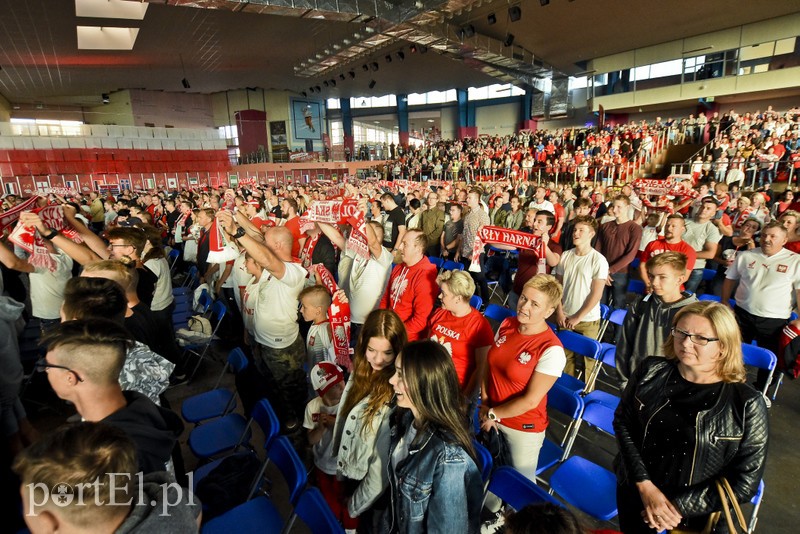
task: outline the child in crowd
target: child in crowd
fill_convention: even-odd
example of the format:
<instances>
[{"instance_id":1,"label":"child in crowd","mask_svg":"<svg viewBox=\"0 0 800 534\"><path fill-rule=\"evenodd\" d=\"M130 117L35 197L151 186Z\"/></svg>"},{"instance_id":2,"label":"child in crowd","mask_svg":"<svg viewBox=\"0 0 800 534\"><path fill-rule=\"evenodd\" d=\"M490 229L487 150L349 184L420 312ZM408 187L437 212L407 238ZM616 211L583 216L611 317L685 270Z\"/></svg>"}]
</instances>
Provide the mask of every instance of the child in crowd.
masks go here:
<instances>
[{"instance_id":1,"label":"child in crowd","mask_svg":"<svg viewBox=\"0 0 800 534\"><path fill-rule=\"evenodd\" d=\"M683 307L698 300L696 296L682 291L682 285L688 277L687 258L683 253L669 251L652 257L645 263L650 282L649 293L628 306L615 354L616 365L623 387L639 363L649 356L664 356L662 345L669 335L673 317Z\"/></svg>"},{"instance_id":2,"label":"child in crowd","mask_svg":"<svg viewBox=\"0 0 800 534\"><path fill-rule=\"evenodd\" d=\"M662 218L661 213L657 212L650 212L646 217L646 222L642 232L642 236L637 257L641 258L642 254L646 247L651 242L659 238L661 232L660 225Z\"/></svg>"},{"instance_id":3,"label":"child in crowd","mask_svg":"<svg viewBox=\"0 0 800 534\"><path fill-rule=\"evenodd\" d=\"M309 368L320 362L334 362L332 334L330 323L327 316L327 311L331 303L331 296L325 287L318 285L305 288L299 295L300 309L303 319L312 323L307 334L306 345L307 360Z\"/></svg>"},{"instance_id":4,"label":"child in crowd","mask_svg":"<svg viewBox=\"0 0 800 534\"><path fill-rule=\"evenodd\" d=\"M312 447L314 467L312 473L313 479L336 516L346 529L355 528L358 520L350 519L347 513L346 493L342 487L343 482L336 478L337 464L336 453L332 447L333 430L342 394L344 390L344 377L342 369L334 363L322 362L314 365L310 373L311 385L318 395L307 403L303 425L307 430L308 441Z\"/></svg>"}]
</instances>

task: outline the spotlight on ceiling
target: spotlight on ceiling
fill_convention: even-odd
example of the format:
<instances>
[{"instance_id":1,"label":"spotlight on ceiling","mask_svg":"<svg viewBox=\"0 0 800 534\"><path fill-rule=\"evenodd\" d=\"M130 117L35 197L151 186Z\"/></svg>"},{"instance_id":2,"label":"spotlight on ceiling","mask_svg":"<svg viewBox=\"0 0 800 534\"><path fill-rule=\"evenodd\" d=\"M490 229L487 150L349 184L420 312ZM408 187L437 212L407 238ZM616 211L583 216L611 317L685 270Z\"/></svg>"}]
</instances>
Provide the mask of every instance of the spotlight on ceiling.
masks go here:
<instances>
[{"instance_id":1,"label":"spotlight on ceiling","mask_svg":"<svg viewBox=\"0 0 800 534\"><path fill-rule=\"evenodd\" d=\"M345 80L345 76L342 72L339 76L339 78L342 82L343 81Z\"/></svg>"},{"instance_id":2,"label":"spotlight on ceiling","mask_svg":"<svg viewBox=\"0 0 800 534\"><path fill-rule=\"evenodd\" d=\"M314 92L314 87L312 86L310 87L309 88L309 92L312 93Z\"/></svg>"},{"instance_id":3,"label":"spotlight on ceiling","mask_svg":"<svg viewBox=\"0 0 800 534\"><path fill-rule=\"evenodd\" d=\"M102 103L105 104L109 104L110 102L110 98L109 94L105 93L104 93L102 94L101 95Z\"/></svg>"},{"instance_id":4,"label":"spotlight on ceiling","mask_svg":"<svg viewBox=\"0 0 800 534\"><path fill-rule=\"evenodd\" d=\"M304 98L308 96L306 91L302 91L301 94Z\"/></svg>"},{"instance_id":5,"label":"spotlight on ceiling","mask_svg":"<svg viewBox=\"0 0 800 534\"><path fill-rule=\"evenodd\" d=\"M181 81L182 85L185 89L190 89L190 85L188 80L187 78L183 78Z\"/></svg>"},{"instance_id":6,"label":"spotlight on ceiling","mask_svg":"<svg viewBox=\"0 0 800 534\"><path fill-rule=\"evenodd\" d=\"M549 5L550 1L551 0L540 0L540 4L541 6L545 6Z\"/></svg>"},{"instance_id":7,"label":"spotlight on ceiling","mask_svg":"<svg viewBox=\"0 0 800 534\"><path fill-rule=\"evenodd\" d=\"M335 79L331 79L330 81L330 85L333 87L335 87L337 82L336 81Z\"/></svg>"},{"instance_id":8,"label":"spotlight on ceiling","mask_svg":"<svg viewBox=\"0 0 800 534\"><path fill-rule=\"evenodd\" d=\"M415 44L411 44L409 48L410 48L411 53L416 53L417 51L417 46Z\"/></svg>"},{"instance_id":9,"label":"spotlight on ceiling","mask_svg":"<svg viewBox=\"0 0 800 534\"><path fill-rule=\"evenodd\" d=\"M489 25L492 25L496 23L497 22L497 18L495 13L490 13L487 17L487 21Z\"/></svg>"},{"instance_id":10,"label":"spotlight on ceiling","mask_svg":"<svg viewBox=\"0 0 800 534\"><path fill-rule=\"evenodd\" d=\"M370 66L373 71L377 71L379 70L379 66L377 62L372 62L370 65Z\"/></svg>"},{"instance_id":11,"label":"spotlight on ceiling","mask_svg":"<svg viewBox=\"0 0 800 534\"><path fill-rule=\"evenodd\" d=\"M351 79L354 79L355 77L355 72L352 70L351 69L348 73Z\"/></svg>"},{"instance_id":12,"label":"spotlight on ceiling","mask_svg":"<svg viewBox=\"0 0 800 534\"><path fill-rule=\"evenodd\" d=\"M513 44L515 37L512 33L508 33L505 40L503 44L504 44L505 47L509 47Z\"/></svg>"},{"instance_id":13,"label":"spotlight on ceiling","mask_svg":"<svg viewBox=\"0 0 800 534\"><path fill-rule=\"evenodd\" d=\"M419 49L420 54L425 54L428 50L427 46L423 45L421 45L420 44Z\"/></svg>"},{"instance_id":14,"label":"spotlight on ceiling","mask_svg":"<svg viewBox=\"0 0 800 534\"><path fill-rule=\"evenodd\" d=\"M386 63L390 63L392 62L392 58L391 54L387 54L385 57L385 59Z\"/></svg>"},{"instance_id":15,"label":"spotlight on ceiling","mask_svg":"<svg viewBox=\"0 0 800 534\"><path fill-rule=\"evenodd\" d=\"M328 86L329 88L329 83L326 79L323 83L323 86L327 88Z\"/></svg>"},{"instance_id":16,"label":"spotlight on ceiling","mask_svg":"<svg viewBox=\"0 0 800 534\"><path fill-rule=\"evenodd\" d=\"M510 21L513 22L519 21L521 18L521 8L518 6L513 6L508 9L508 13ZM541 5L545 5L544 3Z\"/></svg>"},{"instance_id":17,"label":"spotlight on ceiling","mask_svg":"<svg viewBox=\"0 0 800 534\"><path fill-rule=\"evenodd\" d=\"M315 85L315 88L317 92L321 92L321 88L318 84L316 87Z\"/></svg>"},{"instance_id":18,"label":"spotlight on ceiling","mask_svg":"<svg viewBox=\"0 0 800 534\"><path fill-rule=\"evenodd\" d=\"M373 89L376 85L376 81L374 80L372 80L369 84L369 89Z\"/></svg>"},{"instance_id":19,"label":"spotlight on ceiling","mask_svg":"<svg viewBox=\"0 0 800 534\"><path fill-rule=\"evenodd\" d=\"M459 35L461 39L470 38L474 36L475 34L475 29L473 25L469 25L462 27L459 31Z\"/></svg>"},{"instance_id":20,"label":"spotlight on ceiling","mask_svg":"<svg viewBox=\"0 0 800 534\"><path fill-rule=\"evenodd\" d=\"M403 51L401 50L396 53L398 60L402 62L405 58L405 55Z\"/></svg>"},{"instance_id":21,"label":"spotlight on ceiling","mask_svg":"<svg viewBox=\"0 0 800 534\"><path fill-rule=\"evenodd\" d=\"M362 65L362 70L366 72L370 71L369 70L369 66L367 64L363 64L365 65Z\"/></svg>"}]
</instances>

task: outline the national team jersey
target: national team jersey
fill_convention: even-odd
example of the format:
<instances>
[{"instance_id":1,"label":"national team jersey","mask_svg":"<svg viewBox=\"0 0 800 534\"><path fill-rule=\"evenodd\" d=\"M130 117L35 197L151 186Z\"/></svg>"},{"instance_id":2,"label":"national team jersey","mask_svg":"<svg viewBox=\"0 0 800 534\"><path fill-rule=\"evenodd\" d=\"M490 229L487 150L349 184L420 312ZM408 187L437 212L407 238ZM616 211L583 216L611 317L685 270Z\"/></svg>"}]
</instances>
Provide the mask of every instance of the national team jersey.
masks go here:
<instances>
[{"instance_id":1,"label":"national team jersey","mask_svg":"<svg viewBox=\"0 0 800 534\"><path fill-rule=\"evenodd\" d=\"M429 321L429 331L430 339L437 342L446 348L451 355L455 366L460 386L463 387L470 379L476 368L476 361L475 352L477 348L491 346L494 334L488 321L479 311L473 308L466 317L457 317L448 311L438 307L434 312Z\"/></svg>"}]
</instances>

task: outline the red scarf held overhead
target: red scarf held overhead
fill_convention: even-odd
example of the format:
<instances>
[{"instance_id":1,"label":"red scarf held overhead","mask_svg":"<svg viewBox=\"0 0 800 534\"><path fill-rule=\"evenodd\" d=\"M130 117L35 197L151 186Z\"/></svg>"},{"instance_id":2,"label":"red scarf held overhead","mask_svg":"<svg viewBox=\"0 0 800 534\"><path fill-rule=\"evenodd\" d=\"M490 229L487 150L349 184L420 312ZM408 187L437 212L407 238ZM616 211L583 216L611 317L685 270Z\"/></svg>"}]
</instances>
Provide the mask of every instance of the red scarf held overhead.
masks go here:
<instances>
[{"instance_id":1,"label":"red scarf held overhead","mask_svg":"<svg viewBox=\"0 0 800 534\"><path fill-rule=\"evenodd\" d=\"M316 235L308 237L305 242L303 248L300 252L300 258L302 266L306 269L310 271L312 264L312 258L314 250L321 236L321 232L318 232ZM313 228L313 222L312 225Z\"/></svg>"},{"instance_id":2,"label":"red scarf held overhead","mask_svg":"<svg viewBox=\"0 0 800 534\"><path fill-rule=\"evenodd\" d=\"M29 211L35 206L38 196L33 196L23 202L0 214L0 231L16 222L22 212Z\"/></svg>"},{"instance_id":3,"label":"red scarf held overhead","mask_svg":"<svg viewBox=\"0 0 800 534\"><path fill-rule=\"evenodd\" d=\"M541 237L528 233L495 226L483 226L478 231L474 239L471 263L468 271L475 272L480 272L480 255L486 244L495 243L514 247L518 249L531 250L538 251L538 255L540 259L540 269L541 267L541 261L544 257L543 245Z\"/></svg>"},{"instance_id":4,"label":"red scarf held overhead","mask_svg":"<svg viewBox=\"0 0 800 534\"><path fill-rule=\"evenodd\" d=\"M349 303L344 301L338 297L337 292L339 288L330 272L322 265L322 264L318 264L314 266L323 283L333 297L332 302L328 310L328 316L333 332L333 343L336 361L337 364L351 372L353 368L352 365L350 343L350 308Z\"/></svg>"},{"instance_id":5,"label":"red scarf held overhead","mask_svg":"<svg viewBox=\"0 0 800 534\"><path fill-rule=\"evenodd\" d=\"M335 225L349 224L353 227L347 243L348 248L352 248L355 252L365 258L369 258L369 250L366 235L364 214L359 210L357 200L350 198L338 200L313 201L306 214L301 220L301 232L305 226L310 225L314 222L320 222Z\"/></svg>"},{"instance_id":6,"label":"red scarf held overhead","mask_svg":"<svg viewBox=\"0 0 800 534\"><path fill-rule=\"evenodd\" d=\"M28 262L35 267L47 268L51 273L56 269L56 263L50 255L46 247L42 236L32 228L27 228L18 222L8 239L22 248L30 254ZM54 205L29 211L38 214L45 226L58 231L65 237L77 243L84 242L76 230L68 223L64 217L63 207L59 205Z\"/></svg>"}]
</instances>

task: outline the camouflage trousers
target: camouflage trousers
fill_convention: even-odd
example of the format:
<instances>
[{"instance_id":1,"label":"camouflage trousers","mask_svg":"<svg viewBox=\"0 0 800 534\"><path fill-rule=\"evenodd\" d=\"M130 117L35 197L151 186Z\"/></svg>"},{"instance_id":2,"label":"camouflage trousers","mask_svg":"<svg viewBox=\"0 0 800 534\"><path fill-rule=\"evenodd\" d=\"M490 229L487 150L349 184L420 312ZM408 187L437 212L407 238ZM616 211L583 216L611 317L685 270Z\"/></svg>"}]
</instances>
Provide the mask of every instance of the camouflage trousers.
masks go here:
<instances>
[{"instance_id":1,"label":"camouflage trousers","mask_svg":"<svg viewBox=\"0 0 800 534\"><path fill-rule=\"evenodd\" d=\"M287 347L278 349L255 343L255 359L256 366L266 381L270 392L269 399L281 421L285 425L298 422L302 424L302 416L304 412L308 394L306 373L303 367L305 360L305 343L299 334L297 339Z\"/></svg>"}]
</instances>

